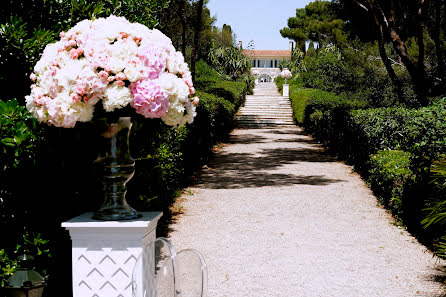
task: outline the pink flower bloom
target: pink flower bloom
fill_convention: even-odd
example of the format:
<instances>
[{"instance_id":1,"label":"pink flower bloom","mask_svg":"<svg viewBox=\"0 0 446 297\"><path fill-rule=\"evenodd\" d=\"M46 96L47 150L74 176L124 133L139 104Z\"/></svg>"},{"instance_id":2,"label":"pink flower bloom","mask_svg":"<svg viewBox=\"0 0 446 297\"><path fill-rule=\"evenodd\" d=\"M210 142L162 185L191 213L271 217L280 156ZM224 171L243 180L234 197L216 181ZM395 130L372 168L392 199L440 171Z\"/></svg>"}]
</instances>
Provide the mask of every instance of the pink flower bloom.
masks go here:
<instances>
[{"instance_id":1,"label":"pink flower bloom","mask_svg":"<svg viewBox=\"0 0 446 297\"><path fill-rule=\"evenodd\" d=\"M76 51L78 50L73 48L71 49L69 54L72 59L77 59L79 55L78 51Z\"/></svg>"},{"instance_id":2,"label":"pink flower bloom","mask_svg":"<svg viewBox=\"0 0 446 297\"><path fill-rule=\"evenodd\" d=\"M121 80L116 80L115 83L118 87L124 87L125 86L125 82Z\"/></svg>"},{"instance_id":3,"label":"pink flower bloom","mask_svg":"<svg viewBox=\"0 0 446 297\"><path fill-rule=\"evenodd\" d=\"M103 70L99 72L98 75L101 80L106 81L108 79L109 75L110 74L106 71Z\"/></svg>"},{"instance_id":4,"label":"pink flower bloom","mask_svg":"<svg viewBox=\"0 0 446 297\"><path fill-rule=\"evenodd\" d=\"M119 80L125 80L127 79L126 75L122 72L120 72L116 74L116 79Z\"/></svg>"},{"instance_id":5,"label":"pink flower bloom","mask_svg":"<svg viewBox=\"0 0 446 297\"><path fill-rule=\"evenodd\" d=\"M166 61L165 54L163 53L161 48L153 45L138 49L139 52L138 55L145 68L145 73L144 77L151 79L155 79L159 78L160 74L165 70L166 66Z\"/></svg>"},{"instance_id":6,"label":"pink flower bloom","mask_svg":"<svg viewBox=\"0 0 446 297\"><path fill-rule=\"evenodd\" d=\"M130 106L134 107L137 113L141 114L147 118L160 118L164 116L167 112L169 105L169 96L167 92L154 82L150 80L143 80L131 84L130 88L133 96L133 99Z\"/></svg>"},{"instance_id":7,"label":"pink flower bloom","mask_svg":"<svg viewBox=\"0 0 446 297\"><path fill-rule=\"evenodd\" d=\"M195 94L195 88L193 87L189 87L190 92L190 96L191 95Z\"/></svg>"},{"instance_id":8,"label":"pink flower bloom","mask_svg":"<svg viewBox=\"0 0 446 297\"><path fill-rule=\"evenodd\" d=\"M73 102L80 102L82 98L79 94L75 93L72 95L72 98Z\"/></svg>"},{"instance_id":9,"label":"pink flower bloom","mask_svg":"<svg viewBox=\"0 0 446 297\"><path fill-rule=\"evenodd\" d=\"M67 50L70 48L70 43L67 41L66 40L63 44L64 49Z\"/></svg>"},{"instance_id":10,"label":"pink flower bloom","mask_svg":"<svg viewBox=\"0 0 446 297\"><path fill-rule=\"evenodd\" d=\"M63 31L61 31L59 35L61 38L65 37L65 32Z\"/></svg>"},{"instance_id":11,"label":"pink flower bloom","mask_svg":"<svg viewBox=\"0 0 446 297\"><path fill-rule=\"evenodd\" d=\"M73 39L72 38L69 42L69 44L71 47L75 47L77 44L75 40Z\"/></svg>"},{"instance_id":12,"label":"pink flower bloom","mask_svg":"<svg viewBox=\"0 0 446 297\"><path fill-rule=\"evenodd\" d=\"M31 73L30 78L33 82L36 81L37 77L36 76L34 73Z\"/></svg>"},{"instance_id":13,"label":"pink flower bloom","mask_svg":"<svg viewBox=\"0 0 446 297\"><path fill-rule=\"evenodd\" d=\"M107 80L109 82L113 82L115 80L115 76L109 76Z\"/></svg>"},{"instance_id":14,"label":"pink flower bloom","mask_svg":"<svg viewBox=\"0 0 446 297\"><path fill-rule=\"evenodd\" d=\"M198 97L194 97L192 103L194 106L198 105L199 101L199 98Z\"/></svg>"},{"instance_id":15,"label":"pink flower bloom","mask_svg":"<svg viewBox=\"0 0 446 297\"><path fill-rule=\"evenodd\" d=\"M55 76L57 74L58 68L59 67L54 66L50 66L49 68L49 72L48 74L52 76Z\"/></svg>"},{"instance_id":16,"label":"pink flower bloom","mask_svg":"<svg viewBox=\"0 0 446 297\"><path fill-rule=\"evenodd\" d=\"M74 90L77 94L81 95L81 96L85 94L87 90L87 88L85 84L79 84L75 86Z\"/></svg>"}]
</instances>

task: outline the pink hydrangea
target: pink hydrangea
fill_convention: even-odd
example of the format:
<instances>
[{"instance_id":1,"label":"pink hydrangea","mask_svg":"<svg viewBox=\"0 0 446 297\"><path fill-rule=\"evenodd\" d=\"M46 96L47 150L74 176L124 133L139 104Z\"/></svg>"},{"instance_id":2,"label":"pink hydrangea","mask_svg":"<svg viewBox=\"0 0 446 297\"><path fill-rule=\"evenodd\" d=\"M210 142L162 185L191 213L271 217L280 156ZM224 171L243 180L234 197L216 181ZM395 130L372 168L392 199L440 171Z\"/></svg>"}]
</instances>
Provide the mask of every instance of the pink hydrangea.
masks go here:
<instances>
[{"instance_id":1,"label":"pink hydrangea","mask_svg":"<svg viewBox=\"0 0 446 297\"><path fill-rule=\"evenodd\" d=\"M159 118L165 115L169 107L169 95L167 92L154 82L150 80L143 80L131 84L130 86L133 98L131 105L136 111L138 113L148 118Z\"/></svg>"},{"instance_id":2,"label":"pink hydrangea","mask_svg":"<svg viewBox=\"0 0 446 297\"><path fill-rule=\"evenodd\" d=\"M161 48L151 45L150 46L142 47L138 49L138 55L144 67L144 78L155 79L159 78L160 74L164 72L166 67L166 57L164 53Z\"/></svg>"}]
</instances>

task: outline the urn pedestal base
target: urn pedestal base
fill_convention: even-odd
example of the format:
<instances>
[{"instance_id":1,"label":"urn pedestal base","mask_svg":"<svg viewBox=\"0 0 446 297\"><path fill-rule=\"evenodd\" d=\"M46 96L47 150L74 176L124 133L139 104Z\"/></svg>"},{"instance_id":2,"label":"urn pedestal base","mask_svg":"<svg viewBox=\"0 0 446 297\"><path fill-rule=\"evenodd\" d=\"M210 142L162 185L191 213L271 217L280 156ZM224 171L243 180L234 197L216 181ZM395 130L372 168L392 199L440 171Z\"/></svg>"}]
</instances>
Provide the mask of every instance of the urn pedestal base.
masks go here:
<instances>
[{"instance_id":1,"label":"urn pedestal base","mask_svg":"<svg viewBox=\"0 0 446 297\"><path fill-rule=\"evenodd\" d=\"M150 245L156 238L156 224L163 213L157 212L140 212L141 217L133 220L119 221L99 221L92 219L92 213L86 213L61 224L69 231L72 241L72 251L73 297L132 297L132 284L131 286L133 268L140 253Z\"/></svg>"},{"instance_id":2,"label":"urn pedestal base","mask_svg":"<svg viewBox=\"0 0 446 297\"><path fill-rule=\"evenodd\" d=\"M289 85L287 84L283 84L283 97L289 97Z\"/></svg>"}]
</instances>

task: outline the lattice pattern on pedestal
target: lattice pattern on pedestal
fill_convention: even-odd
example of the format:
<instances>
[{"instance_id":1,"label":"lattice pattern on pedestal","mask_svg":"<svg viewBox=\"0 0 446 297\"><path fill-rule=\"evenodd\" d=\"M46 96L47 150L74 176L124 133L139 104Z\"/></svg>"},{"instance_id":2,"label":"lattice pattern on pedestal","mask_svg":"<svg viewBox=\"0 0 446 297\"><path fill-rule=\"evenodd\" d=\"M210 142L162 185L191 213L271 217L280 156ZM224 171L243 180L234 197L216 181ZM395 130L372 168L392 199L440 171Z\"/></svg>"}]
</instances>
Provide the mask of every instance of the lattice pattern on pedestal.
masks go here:
<instances>
[{"instance_id":1,"label":"lattice pattern on pedestal","mask_svg":"<svg viewBox=\"0 0 446 297\"><path fill-rule=\"evenodd\" d=\"M135 264L136 260L142 249L140 248L123 249L107 248L94 248L90 243L90 248L78 248L76 258L78 263L73 263L76 267L76 280L79 292L81 296L90 297L98 297L103 296L118 297L131 296L131 281L132 271Z\"/></svg>"}]
</instances>

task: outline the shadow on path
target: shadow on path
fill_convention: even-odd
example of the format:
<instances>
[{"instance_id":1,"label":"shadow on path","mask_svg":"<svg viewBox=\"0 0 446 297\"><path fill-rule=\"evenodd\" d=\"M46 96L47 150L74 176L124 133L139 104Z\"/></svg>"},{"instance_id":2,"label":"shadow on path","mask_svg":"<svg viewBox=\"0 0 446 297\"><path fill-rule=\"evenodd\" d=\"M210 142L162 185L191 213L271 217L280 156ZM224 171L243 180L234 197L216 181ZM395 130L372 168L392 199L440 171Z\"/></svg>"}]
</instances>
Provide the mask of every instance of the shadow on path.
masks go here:
<instances>
[{"instance_id":1,"label":"shadow on path","mask_svg":"<svg viewBox=\"0 0 446 297\"><path fill-rule=\"evenodd\" d=\"M335 158L327 154L317 147L305 147L309 144L313 143L312 139L306 137L298 138L291 134L291 138L268 138L254 134L233 135L227 143L232 144L254 145L262 143L267 145L267 147L253 149L253 152L224 152L217 154L216 158L209 164L209 168L202 171L200 178L195 185L201 188L224 189L247 188L279 186L287 186L297 184L303 184L323 186L329 184L344 181L342 180L329 178L323 175L299 175L299 172L291 173L289 167L287 172L273 172L286 166L295 164L299 162L318 162L316 163L336 162ZM305 144L300 147L296 147L286 148L282 147L276 148L268 146L268 143L296 143L298 142ZM275 133L279 134L277 130L271 130Z\"/></svg>"}]
</instances>

